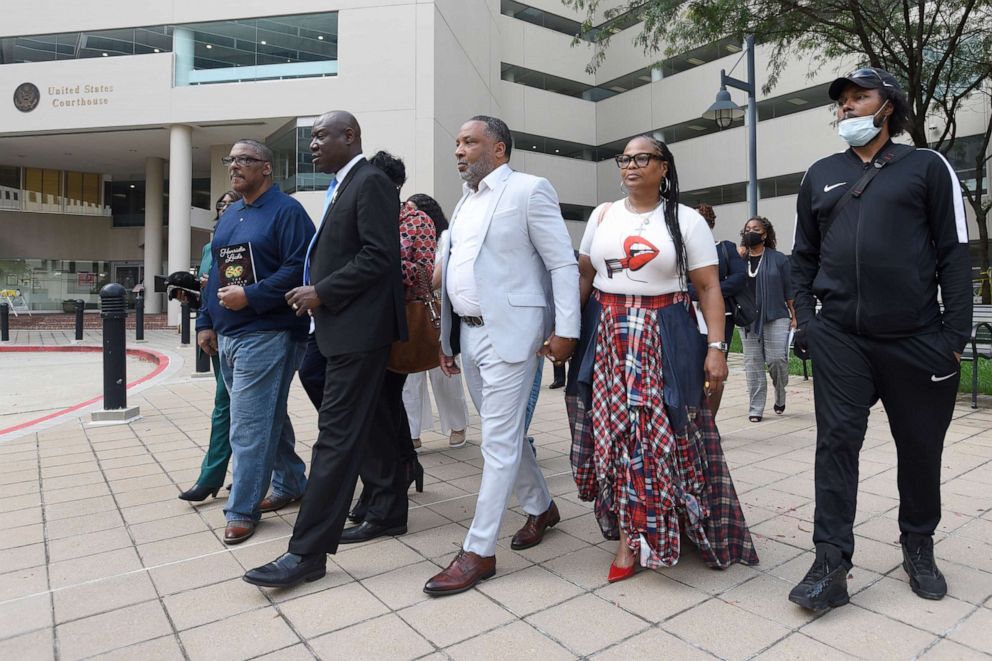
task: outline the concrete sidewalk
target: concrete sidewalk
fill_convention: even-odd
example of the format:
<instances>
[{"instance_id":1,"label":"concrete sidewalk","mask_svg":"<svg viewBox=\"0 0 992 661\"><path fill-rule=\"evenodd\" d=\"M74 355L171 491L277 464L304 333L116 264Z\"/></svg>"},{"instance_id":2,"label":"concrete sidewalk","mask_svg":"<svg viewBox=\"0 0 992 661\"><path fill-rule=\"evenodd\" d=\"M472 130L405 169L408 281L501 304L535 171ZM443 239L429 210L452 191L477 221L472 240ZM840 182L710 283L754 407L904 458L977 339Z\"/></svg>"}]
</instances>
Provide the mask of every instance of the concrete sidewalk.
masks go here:
<instances>
[{"instance_id":1,"label":"concrete sidewalk","mask_svg":"<svg viewBox=\"0 0 992 661\"><path fill-rule=\"evenodd\" d=\"M852 604L817 617L789 603L785 596L811 565L814 430L811 383L793 378L786 414L748 424L740 358L732 358L732 375L718 420L726 452L762 564L719 571L706 568L691 547L677 566L608 586L606 576L616 542L603 541L588 504L578 501L568 465L569 435L561 392L544 389L531 430L563 520L538 547L519 552L509 550L509 537L525 519L517 509L507 514L497 555L497 576L464 595L432 600L420 591L425 580L454 557L471 519L481 474L478 417L471 412L468 446L450 451L441 435L425 434L421 459L427 474L424 494L411 493L410 534L343 549L329 558L327 578L289 591L262 590L240 581L243 572L284 552L297 507L265 515L254 538L237 547L222 544L224 497L193 507L175 497L194 482L208 438L213 381L191 378L192 348L177 349L178 336L157 330L148 345L177 358L173 370L128 399L141 407L142 419L128 426L91 428L83 417L0 443L0 658L5 659L377 659L736 659L753 658L990 659L992 640L992 404L985 400L975 412L961 399L947 439L943 464L943 516L935 549L951 589L940 602L919 600L909 589L898 545L895 451L881 407L874 409L862 457L855 566L850 579ZM307 460L316 435L316 415L297 382L289 402L302 456ZM58 338L37 336L29 343L58 342Z\"/></svg>"}]
</instances>

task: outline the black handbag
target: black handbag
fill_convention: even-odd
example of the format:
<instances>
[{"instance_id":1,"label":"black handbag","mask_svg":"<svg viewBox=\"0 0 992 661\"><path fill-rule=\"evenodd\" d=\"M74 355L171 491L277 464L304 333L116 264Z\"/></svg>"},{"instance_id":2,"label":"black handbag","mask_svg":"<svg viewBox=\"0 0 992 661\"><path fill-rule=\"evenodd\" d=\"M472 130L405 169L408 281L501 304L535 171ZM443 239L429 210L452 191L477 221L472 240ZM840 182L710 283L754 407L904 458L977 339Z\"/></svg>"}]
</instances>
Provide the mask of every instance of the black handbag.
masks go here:
<instances>
[{"instance_id":1,"label":"black handbag","mask_svg":"<svg viewBox=\"0 0 992 661\"><path fill-rule=\"evenodd\" d=\"M749 327L756 319L758 314L756 301L753 292L746 286L735 295L726 297L732 316L735 325L742 328ZM721 243L720 247L725 256L725 261L729 262L730 258L727 252L725 244Z\"/></svg>"}]
</instances>

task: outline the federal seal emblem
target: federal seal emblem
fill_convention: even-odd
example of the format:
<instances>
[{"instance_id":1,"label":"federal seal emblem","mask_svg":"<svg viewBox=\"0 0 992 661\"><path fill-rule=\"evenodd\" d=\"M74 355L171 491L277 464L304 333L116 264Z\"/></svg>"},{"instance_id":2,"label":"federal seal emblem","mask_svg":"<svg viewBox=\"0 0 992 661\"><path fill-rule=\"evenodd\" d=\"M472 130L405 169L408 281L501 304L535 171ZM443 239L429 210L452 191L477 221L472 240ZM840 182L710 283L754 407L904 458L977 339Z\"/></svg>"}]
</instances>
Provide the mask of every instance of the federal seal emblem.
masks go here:
<instances>
[{"instance_id":1,"label":"federal seal emblem","mask_svg":"<svg viewBox=\"0 0 992 661\"><path fill-rule=\"evenodd\" d=\"M19 85L15 90L13 97L14 106L21 112L30 112L36 108L40 99L40 93L38 88L33 83L27 82Z\"/></svg>"}]
</instances>

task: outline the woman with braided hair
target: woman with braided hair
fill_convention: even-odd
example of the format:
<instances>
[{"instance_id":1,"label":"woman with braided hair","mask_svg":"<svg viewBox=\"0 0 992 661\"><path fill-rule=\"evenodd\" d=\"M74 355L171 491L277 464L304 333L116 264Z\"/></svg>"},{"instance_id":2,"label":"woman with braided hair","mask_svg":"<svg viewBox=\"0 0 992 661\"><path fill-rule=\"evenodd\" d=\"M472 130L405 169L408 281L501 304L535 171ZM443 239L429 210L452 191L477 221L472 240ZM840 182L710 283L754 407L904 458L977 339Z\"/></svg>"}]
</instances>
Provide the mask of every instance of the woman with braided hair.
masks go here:
<instances>
[{"instance_id":1,"label":"woman with braided hair","mask_svg":"<svg viewBox=\"0 0 992 661\"><path fill-rule=\"evenodd\" d=\"M633 576L638 565L653 568L675 565L680 556L680 531L695 543L708 566L724 568L735 562L758 563L705 396L726 377L724 314L713 236L700 214L678 203L678 178L673 155L664 143L648 135L632 138L617 159L624 199L598 206L590 219L579 251L580 282L583 305L583 332L569 378L569 412L573 425L572 464L581 499L595 501L595 512L605 538L620 540L608 577L610 583ZM708 330L706 340L700 335L686 289L689 282L694 285Z\"/></svg>"}]
</instances>

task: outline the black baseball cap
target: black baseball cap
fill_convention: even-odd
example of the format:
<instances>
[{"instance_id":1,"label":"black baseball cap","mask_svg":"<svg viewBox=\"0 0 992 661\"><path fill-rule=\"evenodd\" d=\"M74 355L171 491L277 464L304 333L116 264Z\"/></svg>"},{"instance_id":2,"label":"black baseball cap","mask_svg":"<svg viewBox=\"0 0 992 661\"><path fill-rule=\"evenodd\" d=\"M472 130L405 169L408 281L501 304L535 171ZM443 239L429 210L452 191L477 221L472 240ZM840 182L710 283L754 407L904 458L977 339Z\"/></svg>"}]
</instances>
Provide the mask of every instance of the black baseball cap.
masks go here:
<instances>
[{"instance_id":1,"label":"black baseball cap","mask_svg":"<svg viewBox=\"0 0 992 661\"><path fill-rule=\"evenodd\" d=\"M893 89L899 93L903 91L897 79L888 72L880 68L866 67L857 69L833 81L830 86L828 93L830 98L835 101L839 99L841 92L848 84L852 83L864 89Z\"/></svg>"}]
</instances>

